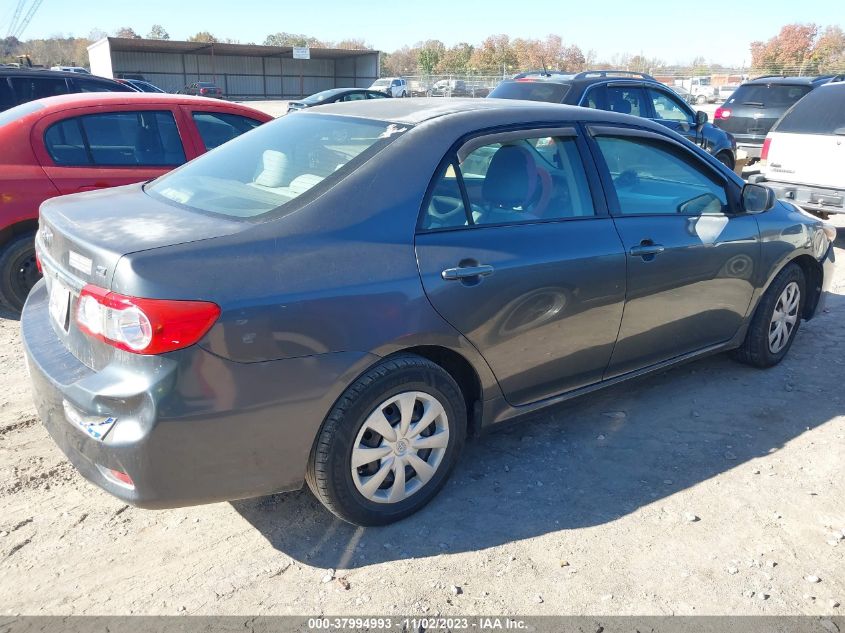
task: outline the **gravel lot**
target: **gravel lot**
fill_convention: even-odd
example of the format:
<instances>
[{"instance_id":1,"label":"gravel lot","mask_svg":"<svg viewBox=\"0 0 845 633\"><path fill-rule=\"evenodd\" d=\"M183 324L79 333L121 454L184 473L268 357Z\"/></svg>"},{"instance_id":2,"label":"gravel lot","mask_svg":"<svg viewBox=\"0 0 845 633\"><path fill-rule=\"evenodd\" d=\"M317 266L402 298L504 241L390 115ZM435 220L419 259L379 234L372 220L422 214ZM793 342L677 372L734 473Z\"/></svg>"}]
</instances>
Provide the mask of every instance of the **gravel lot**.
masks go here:
<instances>
[{"instance_id":1,"label":"gravel lot","mask_svg":"<svg viewBox=\"0 0 845 633\"><path fill-rule=\"evenodd\" d=\"M835 291L824 314L803 326L786 362L768 372L750 369L719 355L577 400L470 443L451 482L425 511L399 524L381 529L357 529L333 519L308 492L169 511L137 511L106 495L78 476L36 420L30 401L16 320L0 319L0 597L0 614L508 614L841 614L845 591L845 270L840 263ZM840 229L838 259L845 262L845 230Z\"/></svg>"}]
</instances>

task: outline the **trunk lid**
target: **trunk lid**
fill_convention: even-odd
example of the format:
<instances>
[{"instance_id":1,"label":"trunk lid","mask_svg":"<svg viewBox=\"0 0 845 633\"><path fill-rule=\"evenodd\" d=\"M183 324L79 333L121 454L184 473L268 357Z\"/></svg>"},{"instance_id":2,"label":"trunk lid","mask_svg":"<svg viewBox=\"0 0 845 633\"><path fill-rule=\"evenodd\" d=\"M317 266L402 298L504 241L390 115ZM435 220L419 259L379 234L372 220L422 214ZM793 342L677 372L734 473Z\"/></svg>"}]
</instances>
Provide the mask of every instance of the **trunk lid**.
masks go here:
<instances>
[{"instance_id":1,"label":"trunk lid","mask_svg":"<svg viewBox=\"0 0 845 633\"><path fill-rule=\"evenodd\" d=\"M54 330L65 345L82 363L95 370L101 369L117 354L128 354L83 334L74 323L80 291L88 283L110 290L118 260L130 253L230 235L249 228L252 224L204 214L156 200L143 193L141 183L106 190L77 194L50 199L41 206L36 248L41 261L50 301L50 320Z\"/></svg>"}]
</instances>

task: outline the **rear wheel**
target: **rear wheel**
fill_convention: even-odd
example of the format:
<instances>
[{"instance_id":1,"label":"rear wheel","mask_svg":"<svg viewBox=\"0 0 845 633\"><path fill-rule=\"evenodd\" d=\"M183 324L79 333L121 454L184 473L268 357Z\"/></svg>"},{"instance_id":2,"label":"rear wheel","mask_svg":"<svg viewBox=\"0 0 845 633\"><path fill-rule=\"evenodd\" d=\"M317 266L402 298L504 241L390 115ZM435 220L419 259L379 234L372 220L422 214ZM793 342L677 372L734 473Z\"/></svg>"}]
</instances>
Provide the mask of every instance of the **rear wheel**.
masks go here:
<instances>
[{"instance_id":1,"label":"rear wheel","mask_svg":"<svg viewBox=\"0 0 845 633\"><path fill-rule=\"evenodd\" d=\"M20 312L30 291L41 276L37 268L34 245L35 232L28 232L16 236L5 245L0 252L0 301L15 311Z\"/></svg>"},{"instance_id":2,"label":"rear wheel","mask_svg":"<svg viewBox=\"0 0 845 633\"><path fill-rule=\"evenodd\" d=\"M719 161L725 165L731 170L733 171L735 166L735 162L731 154L726 151L724 151L717 154L716 157Z\"/></svg>"},{"instance_id":3,"label":"rear wheel","mask_svg":"<svg viewBox=\"0 0 845 633\"><path fill-rule=\"evenodd\" d=\"M312 491L328 509L344 521L363 526L384 525L407 517L427 504L445 483L462 450L466 429L466 408L460 388L451 376L436 364L418 356L406 355L386 360L370 370L346 390L326 419L310 456L306 479Z\"/></svg>"},{"instance_id":4,"label":"rear wheel","mask_svg":"<svg viewBox=\"0 0 845 633\"><path fill-rule=\"evenodd\" d=\"M705 96L703 95L698 95L696 98L696 103L699 105L705 104L707 100Z\"/></svg>"},{"instance_id":5,"label":"rear wheel","mask_svg":"<svg viewBox=\"0 0 845 633\"><path fill-rule=\"evenodd\" d=\"M761 368L771 367L779 363L789 350L799 329L804 305L805 289L805 280L803 272L799 266L793 263L785 267L776 277L760 301L742 345L735 353L737 360Z\"/></svg>"}]
</instances>

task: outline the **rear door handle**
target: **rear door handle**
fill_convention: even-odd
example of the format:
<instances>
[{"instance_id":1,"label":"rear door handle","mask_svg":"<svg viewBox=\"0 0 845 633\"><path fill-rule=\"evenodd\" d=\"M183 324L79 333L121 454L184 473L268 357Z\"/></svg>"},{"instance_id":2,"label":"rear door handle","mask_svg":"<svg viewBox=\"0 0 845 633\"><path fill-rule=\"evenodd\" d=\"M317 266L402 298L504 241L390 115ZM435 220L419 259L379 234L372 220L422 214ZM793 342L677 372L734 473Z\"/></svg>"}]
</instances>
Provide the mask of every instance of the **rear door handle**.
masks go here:
<instances>
[{"instance_id":1,"label":"rear door handle","mask_svg":"<svg viewBox=\"0 0 845 633\"><path fill-rule=\"evenodd\" d=\"M638 256L642 257L651 256L664 252L665 249L663 245L657 244L642 244L637 246L632 247L628 253L632 256Z\"/></svg>"},{"instance_id":2,"label":"rear door handle","mask_svg":"<svg viewBox=\"0 0 845 633\"><path fill-rule=\"evenodd\" d=\"M493 266L487 265L472 266L451 268L443 270L441 274L442 279L447 280L457 280L482 277L491 275L494 271Z\"/></svg>"}]
</instances>

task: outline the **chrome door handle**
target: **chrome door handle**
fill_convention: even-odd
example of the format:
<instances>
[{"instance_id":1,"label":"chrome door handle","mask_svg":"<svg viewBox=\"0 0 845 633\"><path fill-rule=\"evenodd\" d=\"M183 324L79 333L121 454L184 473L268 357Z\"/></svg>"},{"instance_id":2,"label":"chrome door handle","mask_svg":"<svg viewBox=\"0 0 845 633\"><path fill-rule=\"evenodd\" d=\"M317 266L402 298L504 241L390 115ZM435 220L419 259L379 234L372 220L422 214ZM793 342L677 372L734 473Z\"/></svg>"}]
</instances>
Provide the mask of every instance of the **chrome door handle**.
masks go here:
<instances>
[{"instance_id":1,"label":"chrome door handle","mask_svg":"<svg viewBox=\"0 0 845 633\"><path fill-rule=\"evenodd\" d=\"M628 253L632 256L641 256L639 257L652 256L664 252L665 249L663 245L657 244L642 244L637 246L632 247Z\"/></svg>"},{"instance_id":2,"label":"chrome door handle","mask_svg":"<svg viewBox=\"0 0 845 633\"><path fill-rule=\"evenodd\" d=\"M451 268L446 269L441 272L442 279L449 281L488 276L493 274L494 270L493 266L487 265L472 266Z\"/></svg>"}]
</instances>

